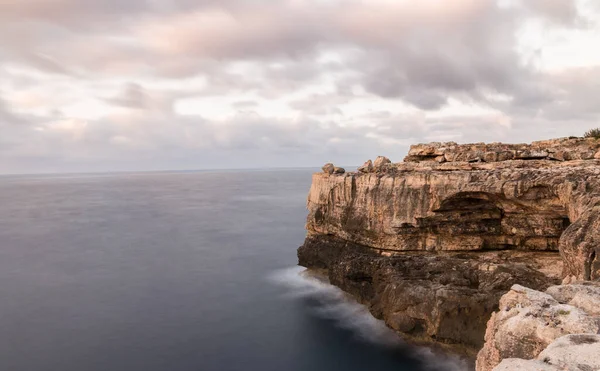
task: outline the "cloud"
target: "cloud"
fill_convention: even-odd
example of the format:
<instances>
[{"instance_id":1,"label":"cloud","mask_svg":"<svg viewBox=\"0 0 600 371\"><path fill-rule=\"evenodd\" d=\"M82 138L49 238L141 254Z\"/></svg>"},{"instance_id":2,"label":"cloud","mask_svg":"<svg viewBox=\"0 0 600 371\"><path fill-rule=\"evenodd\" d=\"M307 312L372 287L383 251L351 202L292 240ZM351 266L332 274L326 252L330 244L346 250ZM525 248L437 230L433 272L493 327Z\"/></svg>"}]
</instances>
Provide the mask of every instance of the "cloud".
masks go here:
<instances>
[{"instance_id":1,"label":"cloud","mask_svg":"<svg viewBox=\"0 0 600 371\"><path fill-rule=\"evenodd\" d=\"M592 1L546 0L363 1L275 0L173 0L165 1L27 0L0 3L0 91L4 99L0 103L0 148L4 161L0 172L97 168L222 167L309 165L331 160L341 163L357 163L384 150L399 159L410 142L433 140L481 141L538 139L543 136L578 134L597 124L600 114L595 98L600 92L595 82L600 72L600 53L589 47L600 35L600 8ZM579 45L574 57L567 45ZM547 60L557 60L550 69Z\"/></svg>"},{"instance_id":2,"label":"cloud","mask_svg":"<svg viewBox=\"0 0 600 371\"><path fill-rule=\"evenodd\" d=\"M123 91L116 97L106 99L107 102L114 105L119 106L130 108L143 109L149 107L150 102L150 98L145 90L141 85L134 83L130 83L125 86Z\"/></svg>"}]
</instances>

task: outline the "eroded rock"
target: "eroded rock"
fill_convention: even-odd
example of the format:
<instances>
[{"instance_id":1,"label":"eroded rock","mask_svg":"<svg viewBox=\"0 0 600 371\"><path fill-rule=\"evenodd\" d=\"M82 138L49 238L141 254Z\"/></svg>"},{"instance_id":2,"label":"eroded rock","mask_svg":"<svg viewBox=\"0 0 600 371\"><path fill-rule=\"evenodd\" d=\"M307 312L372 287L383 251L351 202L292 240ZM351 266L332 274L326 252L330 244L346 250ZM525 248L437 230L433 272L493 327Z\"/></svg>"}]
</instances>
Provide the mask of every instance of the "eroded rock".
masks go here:
<instances>
[{"instance_id":1,"label":"eroded rock","mask_svg":"<svg viewBox=\"0 0 600 371\"><path fill-rule=\"evenodd\" d=\"M527 288L516 284L500 300L499 310L490 317L485 336L485 345L478 354L476 367L477 371L490 371L503 360L509 358L534 359L555 340L563 336L573 334L600 334L600 317L589 313L579 307L568 304L562 304L549 294ZM568 285L561 289L553 287L548 291L565 300L570 298L569 303L578 293L589 292L584 286Z\"/></svg>"},{"instance_id":2,"label":"eroded rock","mask_svg":"<svg viewBox=\"0 0 600 371\"><path fill-rule=\"evenodd\" d=\"M578 334L576 335L566 335L556 340L551 344L534 360L514 359L516 358L505 359L497 366L492 371L595 371L600 370L600 335L586 334Z\"/></svg>"},{"instance_id":3,"label":"eroded rock","mask_svg":"<svg viewBox=\"0 0 600 371\"><path fill-rule=\"evenodd\" d=\"M372 162L370 159L367 161L361 166L357 169L360 172L365 173L369 173L373 171L374 167Z\"/></svg>"},{"instance_id":4,"label":"eroded rock","mask_svg":"<svg viewBox=\"0 0 600 371\"><path fill-rule=\"evenodd\" d=\"M375 161L374 160L373 166L375 170L380 170L384 169L385 165L390 164L391 162L387 157L383 156L378 156Z\"/></svg>"},{"instance_id":5,"label":"eroded rock","mask_svg":"<svg viewBox=\"0 0 600 371\"><path fill-rule=\"evenodd\" d=\"M568 304L579 308L591 315L598 316L600 317L600 283L594 282L579 282L581 283L575 284L552 286L547 289L546 293L550 295L561 304Z\"/></svg>"},{"instance_id":6,"label":"eroded rock","mask_svg":"<svg viewBox=\"0 0 600 371\"><path fill-rule=\"evenodd\" d=\"M322 168L323 172L327 174L333 174L335 167L332 163L326 163Z\"/></svg>"},{"instance_id":7,"label":"eroded rock","mask_svg":"<svg viewBox=\"0 0 600 371\"><path fill-rule=\"evenodd\" d=\"M542 159L565 161L573 160L600 159L600 141L593 138L584 138L570 137L534 142L530 144L481 143L465 144L460 145L453 142L439 143L440 142L412 145L406 158L405 162L413 162L434 161L441 155L448 161L473 161L498 162L519 159L529 160Z\"/></svg>"},{"instance_id":8,"label":"eroded rock","mask_svg":"<svg viewBox=\"0 0 600 371\"><path fill-rule=\"evenodd\" d=\"M541 361L533 360L527 360L511 358L503 360L500 364L493 369L493 371L558 371L559 369L551 365L545 363Z\"/></svg>"}]
</instances>

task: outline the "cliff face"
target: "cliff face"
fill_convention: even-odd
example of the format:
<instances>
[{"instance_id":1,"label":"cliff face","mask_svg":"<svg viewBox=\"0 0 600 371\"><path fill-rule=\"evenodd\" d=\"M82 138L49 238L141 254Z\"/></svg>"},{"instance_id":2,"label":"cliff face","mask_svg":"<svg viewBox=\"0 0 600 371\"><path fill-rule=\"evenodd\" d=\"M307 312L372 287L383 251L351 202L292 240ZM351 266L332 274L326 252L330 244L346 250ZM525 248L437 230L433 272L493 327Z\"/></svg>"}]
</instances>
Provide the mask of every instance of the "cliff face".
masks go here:
<instances>
[{"instance_id":1,"label":"cliff face","mask_svg":"<svg viewBox=\"0 0 600 371\"><path fill-rule=\"evenodd\" d=\"M380 158L373 164L369 161L355 173L329 172L314 174L308 199L307 238L298 253L301 266L327 268L331 281L356 296L392 327L417 339L462 345L474 351L482 346L486 322L498 305L498 300L514 283L541 290L561 280L600 280L600 160L600 141L585 139L563 139L533 143L529 145L432 143L412 146L404 163L393 164Z\"/></svg>"}]
</instances>

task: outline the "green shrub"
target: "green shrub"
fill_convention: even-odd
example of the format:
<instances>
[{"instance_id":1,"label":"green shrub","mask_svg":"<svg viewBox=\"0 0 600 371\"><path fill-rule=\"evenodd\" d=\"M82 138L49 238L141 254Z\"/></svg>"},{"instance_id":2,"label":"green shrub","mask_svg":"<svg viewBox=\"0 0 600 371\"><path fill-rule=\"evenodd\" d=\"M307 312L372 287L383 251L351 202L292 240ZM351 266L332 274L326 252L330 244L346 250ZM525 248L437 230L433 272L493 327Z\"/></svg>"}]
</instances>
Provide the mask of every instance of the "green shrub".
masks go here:
<instances>
[{"instance_id":1,"label":"green shrub","mask_svg":"<svg viewBox=\"0 0 600 371\"><path fill-rule=\"evenodd\" d=\"M596 129L587 130L589 131L585 132L584 137L589 138L591 138L600 139L600 128L594 128Z\"/></svg>"}]
</instances>

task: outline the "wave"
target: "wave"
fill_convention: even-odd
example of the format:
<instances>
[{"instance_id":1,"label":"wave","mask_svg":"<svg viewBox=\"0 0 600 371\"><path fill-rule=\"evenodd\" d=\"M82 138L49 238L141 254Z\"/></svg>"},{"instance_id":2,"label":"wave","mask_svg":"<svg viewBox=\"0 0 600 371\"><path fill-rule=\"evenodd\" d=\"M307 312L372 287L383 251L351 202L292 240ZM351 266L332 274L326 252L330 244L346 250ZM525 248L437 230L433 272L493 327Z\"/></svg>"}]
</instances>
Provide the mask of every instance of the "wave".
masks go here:
<instances>
[{"instance_id":1,"label":"wave","mask_svg":"<svg viewBox=\"0 0 600 371\"><path fill-rule=\"evenodd\" d=\"M441 354L428 348L408 344L392 330L387 327L384 322L373 317L365 306L355 301L352 297L336 287L328 283L326 279L304 268L296 266L278 270L268 276L268 280L272 283L286 288L285 297L289 299L308 299L316 303L311 309L312 314L322 318L332 320L336 326L349 330L362 340L385 347L402 348L405 352L421 362L427 371L465 371L470 369L465 360L453 355Z\"/></svg>"}]
</instances>

